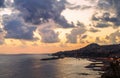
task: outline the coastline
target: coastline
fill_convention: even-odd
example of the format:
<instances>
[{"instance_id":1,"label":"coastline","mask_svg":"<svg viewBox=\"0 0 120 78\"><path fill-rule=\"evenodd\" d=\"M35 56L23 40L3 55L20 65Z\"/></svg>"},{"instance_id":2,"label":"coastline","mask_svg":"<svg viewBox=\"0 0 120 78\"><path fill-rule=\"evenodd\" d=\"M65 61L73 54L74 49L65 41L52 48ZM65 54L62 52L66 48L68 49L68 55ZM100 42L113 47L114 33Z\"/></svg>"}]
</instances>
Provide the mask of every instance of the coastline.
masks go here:
<instances>
[{"instance_id":1,"label":"coastline","mask_svg":"<svg viewBox=\"0 0 120 78\"><path fill-rule=\"evenodd\" d=\"M120 69L120 58L118 57L119 58L111 57L113 58L107 57L96 57L98 58L94 57L86 57L82 56L81 58L84 59L86 59L92 62L90 65L86 66L86 68L92 69L94 71L100 71L99 75L102 76L99 78L120 78L120 71L119 73ZM80 57L76 57L72 56L74 57L70 56L71 58L75 58L80 60ZM61 58L58 54L58 59L62 59ZM111 67L111 65L112 64L115 66ZM117 65L116 63L117 59L118 60L117 64L118 63ZM70 57L68 56L63 56L66 57ZM116 73L113 72L115 71ZM114 73L110 73L111 72L112 72ZM114 69L115 67L115 70ZM116 74L117 73L119 74Z\"/></svg>"},{"instance_id":2,"label":"coastline","mask_svg":"<svg viewBox=\"0 0 120 78\"><path fill-rule=\"evenodd\" d=\"M87 59L87 60L92 62L87 66L84 67L94 71L98 71L100 76L105 72L105 68L107 67L104 67L108 65L108 61L103 59L106 59L104 58L96 58L90 57L92 58L88 57L87 58L83 57L81 58L71 57L61 57L57 56L59 57L51 55L49 55L54 57L49 58L44 58L40 60L45 61L56 60L66 58L75 58L79 60L83 59Z\"/></svg>"}]
</instances>

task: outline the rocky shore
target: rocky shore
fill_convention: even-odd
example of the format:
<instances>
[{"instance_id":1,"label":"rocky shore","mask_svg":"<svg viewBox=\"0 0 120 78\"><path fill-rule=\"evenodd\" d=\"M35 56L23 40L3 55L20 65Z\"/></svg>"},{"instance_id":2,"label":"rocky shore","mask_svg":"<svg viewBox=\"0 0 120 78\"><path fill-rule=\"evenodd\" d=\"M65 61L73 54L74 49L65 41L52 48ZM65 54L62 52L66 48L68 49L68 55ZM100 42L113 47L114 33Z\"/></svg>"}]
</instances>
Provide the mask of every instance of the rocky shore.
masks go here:
<instances>
[{"instance_id":1,"label":"rocky shore","mask_svg":"<svg viewBox=\"0 0 120 78\"><path fill-rule=\"evenodd\" d=\"M120 78L120 58L114 58L110 61L109 62L109 63L105 70L106 71L102 74L101 78Z\"/></svg>"}]
</instances>

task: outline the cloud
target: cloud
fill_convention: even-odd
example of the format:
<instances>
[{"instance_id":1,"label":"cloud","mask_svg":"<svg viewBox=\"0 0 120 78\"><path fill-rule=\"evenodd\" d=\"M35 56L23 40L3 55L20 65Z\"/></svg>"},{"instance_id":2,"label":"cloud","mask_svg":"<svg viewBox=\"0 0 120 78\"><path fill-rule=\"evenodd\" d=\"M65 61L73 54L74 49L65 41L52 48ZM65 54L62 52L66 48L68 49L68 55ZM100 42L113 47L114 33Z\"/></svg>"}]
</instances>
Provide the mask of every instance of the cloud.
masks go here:
<instances>
[{"instance_id":1,"label":"cloud","mask_svg":"<svg viewBox=\"0 0 120 78\"><path fill-rule=\"evenodd\" d=\"M34 39L33 36L33 32L36 28L32 26L25 24L22 18L15 14L11 15L4 15L3 18L4 29L7 33L5 37L7 38L22 39L29 40L33 40Z\"/></svg>"},{"instance_id":2,"label":"cloud","mask_svg":"<svg viewBox=\"0 0 120 78\"><path fill-rule=\"evenodd\" d=\"M92 8L92 6L82 5L75 5L77 6L72 6L66 7L72 10L86 10Z\"/></svg>"},{"instance_id":3,"label":"cloud","mask_svg":"<svg viewBox=\"0 0 120 78\"><path fill-rule=\"evenodd\" d=\"M98 23L97 23L96 27L99 28L105 28L110 26L111 25L105 22L100 22Z\"/></svg>"},{"instance_id":4,"label":"cloud","mask_svg":"<svg viewBox=\"0 0 120 78\"><path fill-rule=\"evenodd\" d=\"M104 40L100 39L100 37L96 37L95 42L98 43L102 44L106 44L108 43Z\"/></svg>"},{"instance_id":5,"label":"cloud","mask_svg":"<svg viewBox=\"0 0 120 78\"><path fill-rule=\"evenodd\" d=\"M84 10L92 8L92 6L88 6L84 5L81 7L81 10Z\"/></svg>"},{"instance_id":6,"label":"cloud","mask_svg":"<svg viewBox=\"0 0 120 78\"><path fill-rule=\"evenodd\" d=\"M81 8L81 6L79 5L75 5L77 6L68 6L67 8L71 9L72 10L77 10Z\"/></svg>"},{"instance_id":7,"label":"cloud","mask_svg":"<svg viewBox=\"0 0 120 78\"><path fill-rule=\"evenodd\" d=\"M45 43L53 43L58 42L60 41L58 37L59 33L55 32L53 27L60 27L60 26L64 28L70 27L74 26L69 24L68 24L66 19L61 14L61 13L65 8L65 4L67 4L68 3L64 0L56 1L58 0L26 0L20 1L22 0L18 0L10 1L12 0L8 0L4 2L5 6L5 10L2 15L2 18L4 29L7 33L6 32L5 38L21 39L26 40L36 40L34 33L37 29L38 31L38 32L41 37L41 41ZM50 20L54 21L54 24L50 24L52 23ZM11 12L10 14L4 13L6 12ZM39 39L38 37L37 39Z\"/></svg>"},{"instance_id":8,"label":"cloud","mask_svg":"<svg viewBox=\"0 0 120 78\"><path fill-rule=\"evenodd\" d=\"M118 19L114 16L111 15L111 13L105 12L104 13L100 13L103 15L99 15L99 13L95 13L92 17L92 21L95 21L96 23L95 27L100 28L104 28L112 26L112 27L116 27L117 24L119 24ZM113 24L114 24L114 25L113 26Z\"/></svg>"},{"instance_id":9,"label":"cloud","mask_svg":"<svg viewBox=\"0 0 120 78\"><path fill-rule=\"evenodd\" d=\"M111 5L108 1L108 0L99 0L98 3L99 8L102 9L107 10L111 8ZM110 1L112 0L109 0Z\"/></svg>"},{"instance_id":10,"label":"cloud","mask_svg":"<svg viewBox=\"0 0 120 78\"><path fill-rule=\"evenodd\" d=\"M92 16L92 20L96 21L100 22L98 21L106 22L110 22L114 24L114 26L117 26L115 27L120 26L120 5L119 7L120 1L118 0L99 0L98 3L96 10L97 8L97 14L95 14ZM97 18L97 15L101 15L103 16L98 16Z\"/></svg>"},{"instance_id":11,"label":"cloud","mask_svg":"<svg viewBox=\"0 0 120 78\"><path fill-rule=\"evenodd\" d=\"M4 0L0 0L0 8L3 7L4 7Z\"/></svg>"},{"instance_id":12,"label":"cloud","mask_svg":"<svg viewBox=\"0 0 120 78\"><path fill-rule=\"evenodd\" d=\"M54 32L53 30L43 30L38 33L42 36L42 42L47 43L52 43L59 42L58 34L59 36L59 34Z\"/></svg>"},{"instance_id":13,"label":"cloud","mask_svg":"<svg viewBox=\"0 0 120 78\"><path fill-rule=\"evenodd\" d=\"M104 38L108 40L109 40L109 36L108 35Z\"/></svg>"},{"instance_id":14,"label":"cloud","mask_svg":"<svg viewBox=\"0 0 120 78\"><path fill-rule=\"evenodd\" d=\"M49 19L52 19L57 23L66 28L66 27L70 27L73 25L68 24L66 18L65 20L64 16L61 15L61 13L65 8L65 4L68 3L64 0L56 1L58 0L15 0L15 5L18 10L21 11L21 14L26 22L38 25L39 24L46 22L48 22Z\"/></svg>"},{"instance_id":15,"label":"cloud","mask_svg":"<svg viewBox=\"0 0 120 78\"><path fill-rule=\"evenodd\" d=\"M1 27L0 30L0 44L3 44L4 42L4 37L6 33Z\"/></svg>"},{"instance_id":16,"label":"cloud","mask_svg":"<svg viewBox=\"0 0 120 78\"><path fill-rule=\"evenodd\" d=\"M12 0L5 0L0 0L0 7L1 7L5 6L3 11L4 11L2 15L4 15L3 19L4 31L8 32L5 34L7 35L2 35L4 33L0 31L1 35L0 33L1 36L2 34L1 40L5 38L22 39L29 40L34 40L37 38L33 37L35 36L33 32L37 31L37 35L40 37L36 39L41 39L42 42L45 43L55 43L60 41L59 36L58 38L59 34L55 31L54 30L59 27L66 28L71 27L72 29L71 33L70 34L66 34L67 42L70 43L77 43L78 40L83 39L83 41L85 40L88 35L83 34L86 32L86 31L95 33L96 32L98 32L103 29L100 29L100 30L96 28L106 28L112 26L120 26L120 7L119 5L120 1L113 0L80 0L84 3L70 4L65 0L14 0L12 3ZM89 27L86 27L90 25L88 24L95 25L93 28ZM88 18L90 18L92 14L94 14L92 17L92 21ZM95 40L100 41L99 37ZM64 10L68 11L64 14ZM8 11L9 15L5 15ZM67 18L67 16L68 14L68 17L72 17L71 18ZM86 30L87 28L91 28L87 30ZM70 20L73 19L73 22ZM98 1L98 4L96 4L97 2ZM66 10L69 9L70 11ZM71 13L71 14L68 13L72 12ZM79 16L79 18L76 17ZM89 10L90 12L87 11ZM73 13L76 12L75 14ZM112 36L111 39L112 41ZM83 23L82 21L83 19Z\"/></svg>"},{"instance_id":17,"label":"cloud","mask_svg":"<svg viewBox=\"0 0 120 78\"><path fill-rule=\"evenodd\" d=\"M83 27L76 27L78 28L73 28L70 34L66 34L67 42L70 43L77 43L78 36L80 36L86 32L86 29Z\"/></svg>"},{"instance_id":18,"label":"cloud","mask_svg":"<svg viewBox=\"0 0 120 78\"><path fill-rule=\"evenodd\" d=\"M88 35L84 35L80 38L84 39L88 37Z\"/></svg>"},{"instance_id":19,"label":"cloud","mask_svg":"<svg viewBox=\"0 0 120 78\"><path fill-rule=\"evenodd\" d=\"M99 21L101 19L95 16L98 14L96 13L94 14L93 14L91 19L94 21Z\"/></svg>"},{"instance_id":20,"label":"cloud","mask_svg":"<svg viewBox=\"0 0 120 78\"><path fill-rule=\"evenodd\" d=\"M119 7L120 1L118 0L104 0L111 5L110 6L109 8L113 8L117 13L116 12L118 18L119 17L120 17L119 13L120 15L120 5Z\"/></svg>"},{"instance_id":21,"label":"cloud","mask_svg":"<svg viewBox=\"0 0 120 78\"><path fill-rule=\"evenodd\" d=\"M110 43L115 44L119 43L117 40L118 37L120 40L120 31L118 29L117 31L110 34L109 37L107 37L110 41Z\"/></svg>"},{"instance_id":22,"label":"cloud","mask_svg":"<svg viewBox=\"0 0 120 78\"><path fill-rule=\"evenodd\" d=\"M84 27L85 25L79 21L77 21L77 26L79 26Z\"/></svg>"},{"instance_id":23,"label":"cloud","mask_svg":"<svg viewBox=\"0 0 120 78\"><path fill-rule=\"evenodd\" d=\"M95 33L95 32L99 32L100 30L94 28L90 28L89 31Z\"/></svg>"},{"instance_id":24,"label":"cloud","mask_svg":"<svg viewBox=\"0 0 120 78\"><path fill-rule=\"evenodd\" d=\"M111 13L105 12L101 14L103 15L102 16L98 16L97 17L98 13L93 15L92 18L93 21L102 22L104 22L104 25L106 21L107 24L109 22L110 22L114 24L115 26L119 26L120 24L120 23L119 19L115 16L111 16ZM108 24L105 25L106 26Z\"/></svg>"},{"instance_id":25,"label":"cloud","mask_svg":"<svg viewBox=\"0 0 120 78\"><path fill-rule=\"evenodd\" d=\"M58 39L59 33L55 32L54 29L56 24L55 23L53 20L49 20L49 22L47 23L45 23L39 26L36 31L37 31L37 32L41 37L41 42L46 43L55 43L60 41L59 37Z\"/></svg>"}]
</instances>

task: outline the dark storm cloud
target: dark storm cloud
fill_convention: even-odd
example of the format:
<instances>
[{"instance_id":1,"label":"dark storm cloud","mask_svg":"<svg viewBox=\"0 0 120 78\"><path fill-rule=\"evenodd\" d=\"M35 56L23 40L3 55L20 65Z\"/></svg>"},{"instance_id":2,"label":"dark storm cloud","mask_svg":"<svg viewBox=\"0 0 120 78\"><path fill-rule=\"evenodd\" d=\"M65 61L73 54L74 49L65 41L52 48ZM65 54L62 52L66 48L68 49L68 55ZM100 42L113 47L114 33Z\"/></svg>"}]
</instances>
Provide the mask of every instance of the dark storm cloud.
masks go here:
<instances>
[{"instance_id":1,"label":"dark storm cloud","mask_svg":"<svg viewBox=\"0 0 120 78\"><path fill-rule=\"evenodd\" d=\"M119 19L120 17L120 0L106 0L106 2L108 2L111 6L112 7L115 9L117 13L116 14Z\"/></svg>"},{"instance_id":2,"label":"dark storm cloud","mask_svg":"<svg viewBox=\"0 0 120 78\"><path fill-rule=\"evenodd\" d=\"M98 6L100 9L98 10L102 10L108 13L103 13L103 16L99 17L97 17L93 16L92 19L96 21L102 20L103 21L107 22L111 22L116 26L120 26L120 7L119 3L120 5L120 0L99 0L98 5ZM116 15L111 17L110 13L111 14L115 14Z\"/></svg>"},{"instance_id":3,"label":"dark storm cloud","mask_svg":"<svg viewBox=\"0 0 120 78\"><path fill-rule=\"evenodd\" d=\"M24 24L23 20L18 16L14 15L10 15L10 16L7 15L3 17L5 19L3 20L4 26L4 30L8 31L7 32L7 33L5 37L8 38L21 39L29 40L33 40L34 39L33 36L33 32L35 29L35 27L27 26L29 25Z\"/></svg>"},{"instance_id":4,"label":"dark storm cloud","mask_svg":"<svg viewBox=\"0 0 120 78\"><path fill-rule=\"evenodd\" d=\"M0 8L4 6L4 0L0 0Z\"/></svg>"},{"instance_id":5,"label":"dark storm cloud","mask_svg":"<svg viewBox=\"0 0 120 78\"><path fill-rule=\"evenodd\" d=\"M102 9L107 10L111 8L111 4L106 0L99 0L98 5L100 9Z\"/></svg>"},{"instance_id":6,"label":"dark storm cloud","mask_svg":"<svg viewBox=\"0 0 120 78\"><path fill-rule=\"evenodd\" d=\"M110 22L114 23L115 26L119 26L120 24L119 18L115 16L112 16L111 18L111 14L107 12L106 12L102 14L102 16L97 17L96 15L98 14L94 14L92 17L92 20L94 21L98 21L107 22L105 23Z\"/></svg>"},{"instance_id":7,"label":"dark storm cloud","mask_svg":"<svg viewBox=\"0 0 120 78\"><path fill-rule=\"evenodd\" d=\"M108 14L107 12L103 14L102 20L110 22L119 22L118 18L114 17L109 17L111 16L109 12Z\"/></svg>"},{"instance_id":8,"label":"dark storm cloud","mask_svg":"<svg viewBox=\"0 0 120 78\"><path fill-rule=\"evenodd\" d=\"M14 2L12 2L8 0L8 1L5 2L6 6L5 8L11 10L9 11L13 11L10 15L4 14L2 19L3 23L4 29L7 33L6 32L5 38L21 39L28 40L36 40L36 38L38 39L38 37L37 36L35 39L35 34L34 36L33 32L39 29L38 33L41 37L41 41L45 43L51 43L58 42L61 40L58 37L59 35L60 34L54 31L54 27L61 26L65 28L68 27L72 27L73 25L68 24L66 19L61 14L61 13L65 8L65 4L69 4L64 0L59 0L61 1L53 0L14 0ZM51 24L50 20L54 20L53 21ZM50 23L51 27L49 27L48 23L49 25ZM44 28L40 28L40 30L39 27L43 27ZM47 26L44 25L47 24Z\"/></svg>"},{"instance_id":9,"label":"dark storm cloud","mask_svg":"<svg viewBox=\"0 0 120 78\"><path fill-rule=\"evenodd\" d=\"M92 20L97 22L96 26L95 27L101 28L105 28L111 26L115 26L113 27L119 26L120 23L118 18L114 16L110 16L112 15L108 12L105 12L101 15L103 16L98 16L97 17L98 13L96 13L92 16ZM108 23L110 22L114 24L114 25Z\"/></svg>"},{"instance_id":10,"label":"dark storm cloud","mask_svg":"<svg viewBox=\"0 0 120 78\"><path fill-rule=\"evenodd\" d=\"M39 24L46 22L48 22L49 19L52 19L57 23L64 27L70 27L73 25L68 24L66 19L62 16L61 17L61 13L65 8L65 4L66 4L68 3L64 0L56 1L58 0L15 0L15 5L18 10L20 10L23 17L25 21L29 23L36 24L36 25Z\"/></svg>"}]
</instances>

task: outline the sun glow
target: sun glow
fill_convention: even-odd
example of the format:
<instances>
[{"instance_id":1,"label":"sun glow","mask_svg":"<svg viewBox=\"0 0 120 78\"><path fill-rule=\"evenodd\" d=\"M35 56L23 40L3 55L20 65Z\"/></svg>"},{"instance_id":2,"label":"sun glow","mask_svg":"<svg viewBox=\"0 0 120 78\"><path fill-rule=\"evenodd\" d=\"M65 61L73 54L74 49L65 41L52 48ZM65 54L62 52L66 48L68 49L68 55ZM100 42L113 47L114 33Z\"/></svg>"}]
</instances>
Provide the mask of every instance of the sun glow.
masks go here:
<instances>
[{"instance_id":1,"label":"sun glow","mask_svg":"<svg viewBox=\"0 0 120 78\"><path fill-rule=\"evenodd\" d=\"M1 5L0 6L0 53L12 53L10 54L19 53L33 53L31 54L38 53L50 53L58 51L71 50L83 47L88 44L92 43L107 44L113 44L120 43L120 35L119 29L120 31L120 25L119 21L120 17L118 16L119 14L119 5L114 3L113 5L107 0L108 1L94 0L67 0L67 3L63 0L56 0L56 2L52 1L44 0L39 1L35 0L30 1L26 0L23 1L19 0L18 2L13 0L5 0L5 2ZM32 4L30 3L33 2Z\"/></svg>"}]
</instances>

